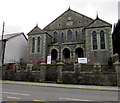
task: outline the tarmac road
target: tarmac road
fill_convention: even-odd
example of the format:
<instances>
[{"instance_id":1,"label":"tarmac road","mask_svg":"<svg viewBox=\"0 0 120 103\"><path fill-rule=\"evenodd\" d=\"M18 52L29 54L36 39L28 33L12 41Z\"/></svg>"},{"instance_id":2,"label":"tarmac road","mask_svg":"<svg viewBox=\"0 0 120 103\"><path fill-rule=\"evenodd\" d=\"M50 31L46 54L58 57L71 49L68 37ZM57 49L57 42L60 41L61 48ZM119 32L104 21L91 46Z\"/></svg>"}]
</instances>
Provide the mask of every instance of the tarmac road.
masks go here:
<instances>
[{"instance_id":1,"label":"tarmac road","mask_svg":"<svg viewBox=\"0 0 120 103\"><path fill-rule=\"evenodd\" d=\"M22 103L29 101L29 103L32 103L32 101L36 101L40 103L46 102L55 103L60 103L64 101L69 101L71 103L75 102L84 103L116 103L113 101L118 101L118 92L116 91L109 91L91 90L84 89L64 88L49 87L49 86L27 85L9 84L3 83L2 86L2 101L9 101L9 102L2 102L3 103L15 103L16 100L16 103L19 101L23 101ZM15 102L10 102L11 101L13 101ZM107 102L110 101L112 102Z\"/></svg>"}]
</instances>

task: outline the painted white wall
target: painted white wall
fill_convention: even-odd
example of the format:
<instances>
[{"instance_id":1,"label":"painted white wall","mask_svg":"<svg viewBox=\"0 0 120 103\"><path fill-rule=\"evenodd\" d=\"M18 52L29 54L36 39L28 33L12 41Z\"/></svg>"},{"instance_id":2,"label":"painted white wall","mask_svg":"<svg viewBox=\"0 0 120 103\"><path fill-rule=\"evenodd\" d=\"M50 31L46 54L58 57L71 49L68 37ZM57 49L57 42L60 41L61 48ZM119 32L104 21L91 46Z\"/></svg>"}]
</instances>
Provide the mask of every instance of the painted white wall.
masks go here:
<instances>
[{"instance_id":1,"label":"painted white wall","mask_svg":"<svg viewBox=\"0 0 120 103\"><path fill-rule=\"evenodd\" d=\"M25 62L27 59L27 41L23 35L22 33L21 35L19 35L10 39L8 39L8 41L6 43L5 52L4 59L4 63L13 63L20 62L21 57Z\"/></svg>"}]
</instances>

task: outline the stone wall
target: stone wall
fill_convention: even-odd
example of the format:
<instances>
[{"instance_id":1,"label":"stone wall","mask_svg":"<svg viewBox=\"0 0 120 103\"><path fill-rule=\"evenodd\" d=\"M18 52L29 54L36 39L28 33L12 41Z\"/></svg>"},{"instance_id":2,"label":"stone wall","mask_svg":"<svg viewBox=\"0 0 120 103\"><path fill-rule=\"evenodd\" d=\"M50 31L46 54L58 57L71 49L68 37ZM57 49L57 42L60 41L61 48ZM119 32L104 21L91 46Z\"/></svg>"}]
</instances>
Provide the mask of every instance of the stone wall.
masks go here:
<instances>
[{"instance_id":1,"label":"stone wall","mask_svg":"<svg viewBox=\"0 0 120 103\"><path fill-rule=\"evenodd\" d=\"M68 72L64 72L63 75L63 83L71 84L75 84L90 85L106 85L113 86L117 85L116 82L117 84L116 77L116 73L96 73L98 74L94 73L81 73L77 74L79 73Z\"/></svg>"},{"instance_id":2,"label":"stone wall","mask_svg":"<svg viewBox=\"0 0 120 103\"><path fill-rule=\"evenodd\" d=\"M110 71L110 67L108 71L107 72L105 68L104 70L106 71L101 70L101 68L89 66L90 65L84 66L82 66L77 64L70 66L71 65L66 65L62 63L59 63L55 65L48 65L44 64L38 65L38 68L35 72L34 66L33 64L33 68L30 64L31 67L30 68L23 71L18 70L10 71L3 70L2 73L2 79L5 80L11 80L24 81L41 82L52 82L57 83L72 84L89 85L106 85L113 86L117 85L117 74L113 67ZM89 71L85 70L84 69L84 68L88 68L90 67Z\"/></svg>"}]
</instances>

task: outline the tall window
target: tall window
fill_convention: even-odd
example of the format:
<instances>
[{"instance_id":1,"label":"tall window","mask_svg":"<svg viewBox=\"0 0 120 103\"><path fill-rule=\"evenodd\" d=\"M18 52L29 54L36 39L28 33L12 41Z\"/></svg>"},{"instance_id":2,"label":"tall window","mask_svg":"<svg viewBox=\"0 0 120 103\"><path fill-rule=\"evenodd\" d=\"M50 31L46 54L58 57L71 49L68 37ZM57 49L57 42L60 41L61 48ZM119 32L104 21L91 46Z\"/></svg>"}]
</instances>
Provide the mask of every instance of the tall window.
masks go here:
<instances>
[{"instance_id":1,"label":"tall window","mask_svg":"<svg viewBox=\"0 0 120 103\"><path fill-rule=\"evenodd\" d=\"M85 29L86 28L82 29L82 39L85 40L86 38L86 34Z\"/></svg>"},{"instance_id":2,"label":"tall window","mask_svg":"<svg viewBox=\"0 0 120 103\"><path fill-rule=\"evenodd\" d=\"M38 37L37 42L37 52L40 52L40 37Z\"/></svg>"},{"instance_id":3,"label":"tall window","mask_svg":"<svg viewBox=\"0 0 120 103\"><path fill-rule=\"evenodd\" d=\"M33 36L32 41L32 53L36 52L35 51L35 38Z\"/></svg>"},{"instance_id":4,"label":"tall window","mask_svg":"<svg viewBox=\"0 0 120 103\"><path fill-rule=\"evenodd\" d=\"M53 35L53 42L57 42L57 32L54 32Z\"/></svg>"},{"instance_id":5,"label":"tall window","mask_svg":"<svg viewBox=\"0 0 120 103\"><path fill-rule=\"evenodd\" d=\"M78 40L78 31L76 31L75 34L75 39Z\"/></svg>"},{"instance_id":6,"label":"tall window","mask_svg":"<svg viewBox=\"0 0 120 103\"><path fill-rule=\"evenodd\" d=\"M64 41L64 33L62 31L61 40L63 43Z\"/></svg>"},{"instance_id":7,"label":"tall window","mask_svg":"<svg viewBox=\"0 0 120 103\"><path fill-rule=\"evenodd\" d=\"M104 31L102 31L104 30L100 31L100 45L101 49L105 49L105 40Z\"/></svg>"},{"instance_id":8,"label":"tall window","mask_svg":"<svg viewBox=\"0 0 120 103\"><path fill-rule=\"evenodd\" d=\"M69 30L67 32L67 41L71 41L72 39L72 32L73 31Z\"/></svg>"},{"instance_id":9,"label":"tall window","mask_svg":"<svg viewBox=\"0 0 120 103\"><path fill-rule=\"evenodd\" d=\"M93 50L97 49L97 35L95 31L93 31L92 34L93 48Z\"/></svg>"}]
</instances>

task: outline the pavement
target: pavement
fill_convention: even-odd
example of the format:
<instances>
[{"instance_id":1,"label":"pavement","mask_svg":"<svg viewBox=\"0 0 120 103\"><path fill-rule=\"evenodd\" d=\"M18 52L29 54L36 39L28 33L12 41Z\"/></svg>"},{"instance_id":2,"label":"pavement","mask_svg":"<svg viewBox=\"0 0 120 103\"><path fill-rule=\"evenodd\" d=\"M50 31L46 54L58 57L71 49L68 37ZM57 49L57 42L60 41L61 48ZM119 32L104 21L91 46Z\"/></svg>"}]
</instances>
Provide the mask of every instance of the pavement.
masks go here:
<instances>
[{"instance_id":1,"label":"pavement","mask_svg":"<svg viewBox=\"0 0 120 103\"><path fill-rule=\"evenodd\" d=\"M14 81L7 81L5 80L1 82L4 84L11 84L20 85L35 86L48 87L61 88L74 89L89 90L94 90L103 91L107 91L120 92L120 88L119 90L117 86L101 86L87 85L83 85L69 84L62 84L48 83L43 83L29 82Z\"/></svg>"}]
</instances>

